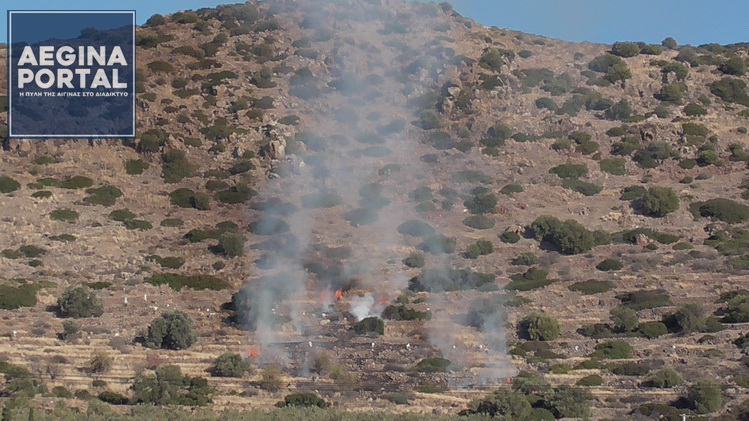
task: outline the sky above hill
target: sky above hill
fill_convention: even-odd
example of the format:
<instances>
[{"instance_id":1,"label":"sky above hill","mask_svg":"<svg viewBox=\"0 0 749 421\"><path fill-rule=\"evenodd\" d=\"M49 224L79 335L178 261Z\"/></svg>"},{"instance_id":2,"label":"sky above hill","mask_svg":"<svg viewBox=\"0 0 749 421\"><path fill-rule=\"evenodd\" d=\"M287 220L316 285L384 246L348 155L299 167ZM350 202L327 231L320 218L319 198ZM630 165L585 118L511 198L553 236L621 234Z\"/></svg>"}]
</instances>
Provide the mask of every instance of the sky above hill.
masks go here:
<instances>
[{"instance_id":1,"label":"sky above hill","mask_svg":"<svg viewBox=\"0 0 749 421\"><path fill-rule=\"evenodd\" d=\"M749 3L745 0L722 0L718 1L696 0L631 0L618 2L601 0L455 0L451 2L460 13L488 26L495 26L572 41L587 41L603 43L612 43L616 41L641 41L657 43L669 36L676 38L679 43L697 45L714 42L724 44L749 41L749 25L745 19L749 14ZM127 2L106 0L36 0L23 4L19 3L11 10L100 10L124 8L136 10L139 25L155 13L165 14L180 10L214 7L218 4L238 2L235 0L131 0ZM7 41L7 15L3 12L0 16L0 40Z\"/></svg>"}]
</instances>

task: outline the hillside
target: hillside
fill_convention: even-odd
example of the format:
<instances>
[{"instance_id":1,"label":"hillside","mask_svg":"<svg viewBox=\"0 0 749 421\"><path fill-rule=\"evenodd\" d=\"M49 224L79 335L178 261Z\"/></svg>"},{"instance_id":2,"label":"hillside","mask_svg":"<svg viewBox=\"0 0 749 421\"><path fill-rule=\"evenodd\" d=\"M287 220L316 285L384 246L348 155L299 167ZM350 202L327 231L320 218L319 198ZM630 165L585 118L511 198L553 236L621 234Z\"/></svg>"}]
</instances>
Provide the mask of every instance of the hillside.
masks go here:
<instances>
[{"instance_id":1,"label":"hillside","mask_svg":"<svg viewBox=\"0 0 749 421\"><path fill-rule=\"evenodd\" d=\"M670 38L662 46L622 42L614 45L580 44L479 25L445 4L404 3L398 0L270 0L152 17L137 32L138 138L133 141L4 139L0 160L0 309L0 364L5 402L21 402L26 394L39 409L90 407L101 392L108 403L206 404L211 411L268 409L291 393L314 392L340 410L447 415L476 411L516 419L582 418L608 419L681 419L681 415L745 419L749 386L748 340L749 219L747 45L680 46ZM154 342L153 319L175 310L184 312L194 324L195 340ZM178 380L180 397L159 395L152 384L168 365L178 365L184 375L208 380ZM215 360L227 351L248 359L238 376L222 377ZM114 405L112 411L127 413L130 406ZM13 410L25 415L24 403Z\"/></svg>"}]
</instances>

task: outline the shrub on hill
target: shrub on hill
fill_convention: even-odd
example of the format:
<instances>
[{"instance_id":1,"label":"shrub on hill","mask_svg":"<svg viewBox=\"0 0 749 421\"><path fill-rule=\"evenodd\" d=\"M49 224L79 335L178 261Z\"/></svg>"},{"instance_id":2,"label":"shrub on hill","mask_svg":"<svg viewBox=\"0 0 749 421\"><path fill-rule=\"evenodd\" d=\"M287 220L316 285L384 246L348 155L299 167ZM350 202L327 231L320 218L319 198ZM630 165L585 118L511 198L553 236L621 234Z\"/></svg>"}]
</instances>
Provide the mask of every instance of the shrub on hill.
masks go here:
<instances>
[{"instance_id":1,"label":"shrub on hill","mask_svg":"<svg viewBox=\"0 0 749 421\"><path fill-rule=\"evenodd\" d=\"M238 353L226 352L218 357L214 362L213 370L213 374L219 377L231 377L240 378L252 369L251 364Z\"/></svg>"},{"instance_id":2,"label":"shrub on hill","mask_svg":"<svg viewBox=\"0 0 749 421\"><path fill-rule=\"evenodd\" d=\"M709 217L713 217L729 224L741 223L749 219L749 207L729 199L721 198L717 198L702 202L696 202L691 205L690 210L696 216Z\"/></svg>"},{"instance_id":3,"label":"shrub on hill","mask_svg":"<svg viewBox=\"0 0 749 421\"><path fill-rule=\"evenodd\" d=\"M379 335L384 335L384 324L383 320L377 317L369 317L360 321L353 325L353 331L357 334L362 335L370 333L375 333Z\"/></svg>"},{"instance_id":4,"label":"shrub on hill","mask_svg":"<svg viewBox=\"0 0 749 421\"><path fill-rule=\"evenodd\" d=\"M610 341L601 343L595 346L595 350L590 356L591 358L612 359L628 359L633 357L633 349L626 341Z\"/></svg>"},{"instance_id":5,"label":"shrub on hill","mask_svg":"<svg viewBox=\"0 0 749 421\"><path fill-rule=\"evenodd\" d=\"M57 307L61 316L64 317L79 318L98 317L103 314L103 309L99 300L96 294L83 287L76 287L65 290L57 302Z\"/></svg>"},{"instance_id":6,"label":"shrub on hill","mask_svg":"<svg viewBox=\"0 0 749 421\"><path fill-rule=\"evenodd\" d=\"M552 317L544 314L532 313L521 321L519 324L519 330L521 335L535 341L536 340L545 341L554 340L558 338L560 334L560 327L558 321Z\"/></svg>"},{"instance_id":7,"label":"shrub on hill","mask_svg":"<svg viewBox=\"0 0 749 421\"><path fill-rule=\"evenodd\" d=\"M177 310L169 312L165 312L159 317L153 320L149 326L146 338L146 346L153 348L157 348L177 350L188 348L197 341L192 320L183 312Z\"/></svg>"},{"instance_id":8,"label":"shrub on hill","mask_svg":"<svg viewBox=\"0 0 749 421\"><path fill-rule=\"evenodd\" d=\"M640 46L636 43L632 42L615 42L612 47L611 52L613 54L620 57L633 57L639 55L641 50Z\"/></svg>"},{"instance_id":9,"label":"shrub on hill","mask_svg":"<svg viewBox=\"0 0 749 421\"><path fill-rule=\"evenodd\" d=\"M679 209L679 199L676 193L672 188L654 186L656 187L650 187L641 199L641 203L643 210L646 215L657 217L662 217Z\"/></svg>"},{"instance_id":10,"label":"shrub on hill","mask_svg":"<svg viewBox=\"0 0 749 421\"><path fill-rule=\"evenodd\" d=\"M588 167L584 164L563 164L552 168L549 171L549 173L554 174L561 178L566 179L572 179L582 177L588 173Z\"/></svg>"}]
</instances>

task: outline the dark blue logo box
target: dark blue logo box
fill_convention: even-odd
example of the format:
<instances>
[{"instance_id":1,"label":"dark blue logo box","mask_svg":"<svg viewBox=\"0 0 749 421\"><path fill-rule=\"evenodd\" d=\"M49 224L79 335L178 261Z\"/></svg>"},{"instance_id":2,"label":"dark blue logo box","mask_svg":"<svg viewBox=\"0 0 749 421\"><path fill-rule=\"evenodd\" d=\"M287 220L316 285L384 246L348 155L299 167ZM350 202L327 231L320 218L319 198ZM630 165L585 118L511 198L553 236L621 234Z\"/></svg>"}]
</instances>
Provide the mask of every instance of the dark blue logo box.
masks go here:
<instances>
[{"instance_id":1,"label":"dark blue logo box","mask_svg":"<svg viewBox=\"0 0 749 421\"><path fill-rule=\"evenodd\" d=\"M135 136L135 11L8 11L8 137L41 138L131 138Z\"/></svg>"}]
</instances>

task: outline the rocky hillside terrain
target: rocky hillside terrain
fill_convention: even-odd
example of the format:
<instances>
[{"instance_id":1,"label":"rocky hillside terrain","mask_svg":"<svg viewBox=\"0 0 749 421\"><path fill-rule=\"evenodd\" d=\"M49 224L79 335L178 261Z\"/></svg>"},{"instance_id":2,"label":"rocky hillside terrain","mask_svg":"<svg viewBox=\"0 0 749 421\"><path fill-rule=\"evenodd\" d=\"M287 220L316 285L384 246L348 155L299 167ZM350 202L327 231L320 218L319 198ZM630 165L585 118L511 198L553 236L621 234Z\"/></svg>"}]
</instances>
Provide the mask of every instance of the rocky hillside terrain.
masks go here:
<instances>
[{"instance_id":1,"label":"rocky hillside terrain","mask_svg":"<svg viewBox=\"0 0 749 421\"><path fill-rule=\"evenodd\" d=\"M0 159L0 367L3 416L58 420L88 415L146 417L141 405L204 406L201 415L294 406L337 407L308 413L303 417L388 416L384 413L528 420L571 418L614 419L745 419L749 413L749 292L748 45L681 46L671 37L656 45L626 41L610 45L569 42L479 25L444 3L405 3L398 0L269 0L154 16L137 29L137 138L133 140L54 140L4 139Z\"/></svg>"}]
</instances>

